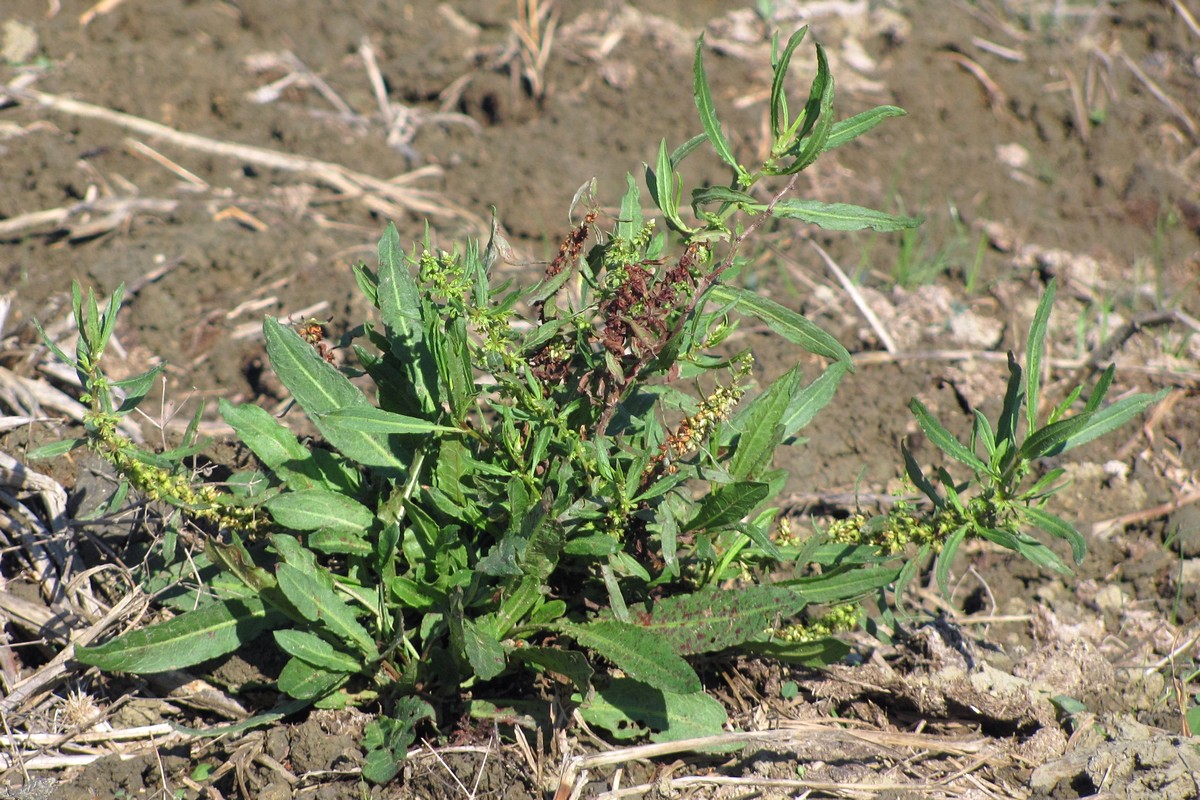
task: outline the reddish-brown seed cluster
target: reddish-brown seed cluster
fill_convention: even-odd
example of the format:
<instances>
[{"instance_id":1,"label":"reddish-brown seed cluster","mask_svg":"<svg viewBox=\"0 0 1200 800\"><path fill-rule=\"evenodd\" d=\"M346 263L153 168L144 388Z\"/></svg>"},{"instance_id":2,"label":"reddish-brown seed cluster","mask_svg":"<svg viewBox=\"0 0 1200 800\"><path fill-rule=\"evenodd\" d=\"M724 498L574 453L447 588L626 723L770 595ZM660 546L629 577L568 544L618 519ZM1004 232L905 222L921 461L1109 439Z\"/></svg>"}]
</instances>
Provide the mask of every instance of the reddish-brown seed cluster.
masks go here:
<instances>
[{"instance_id":1,"label":"reddish-brown seed cluster","mask_svg":"<svg viewBox=\"0 0 1200 800\"><path fill-rule=\"evenodd\" d=\"M589 212L579 226L565 237L556 256L547 268L545 275L547 279L557 276L568 264L572 264L578 259L584 244L597 217L598 212L594 210Z\"/></svg>"},{"instance_id":2,"label":"reddish-brown seed cluster","mask_svg":"<svg viewBox=\"0 0 1200 800\"><path fill-rule=\"evenodd\" d=\"M311 319L297 327L297 331L303 340L315 348L324 360L330 364L334 363L333 349L325 339L324 323Z\"/></svg>"}]
</instances>

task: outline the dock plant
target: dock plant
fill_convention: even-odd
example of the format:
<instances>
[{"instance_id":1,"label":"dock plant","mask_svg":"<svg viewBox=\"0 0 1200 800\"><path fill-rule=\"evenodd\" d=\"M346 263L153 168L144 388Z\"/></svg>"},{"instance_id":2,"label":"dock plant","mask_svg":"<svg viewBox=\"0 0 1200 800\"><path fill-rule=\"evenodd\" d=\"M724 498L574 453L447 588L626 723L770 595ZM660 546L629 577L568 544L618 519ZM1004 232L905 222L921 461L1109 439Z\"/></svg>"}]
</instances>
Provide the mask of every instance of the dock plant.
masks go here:
<instances>
[{"instance_id":1,"label":"dock plant","mask_svg":"<svg viewBox=\"0 0 1200 800\"><path fill-rule=\"evenodd\" d=\"M219 411L261 466L220 489L198 483L172 454L147 454L120 436L115 422L138 406L157 370L110 386L99 365L120 305L120 290L104 310L76 286L77 352L54 352L76 369L90 407L84 436L45 452L85 445L110 462L138 494L173 505L208 531L198 563L212 577L168 618L74 653L79 661L110 671L147 673L188 667L261 642L285 655L275 686L291 700L253 723L306 707L367 706L378 713L366 733L366 778L390 780L423 719L452 724L450 708L480 714L531 708L537 691L553 691L615 737L675 738L718 731L727 723L724 708L705 692L697 667L709 653L751 652L805 664L829 664L849 651L836 635L864 621L863 598L890 612L900 586L935 557L937 579L944 581L953 553L966 538L988 539L1052 569L1067 568L1035 532L1068 539L1076 561L1083 556L1083 538L1044 507L1060 473L1035 476L1037 461L1110 431L1155 399L1141 394L1104 406L1111 368L1074 414L1079 389L1044 419L1037 416L1042 349L1053 292L1045 293L1030 332L1024 370L1012 359L1003 410L994 423L977 413L969 441L960 443L916 400L911 407L928 438L970 475L926 474L906 452L907 474L931 503L802 533L794 531L775 500L788 476L773 460L830 401L853 359L837 339L791 308L738 285L745 243L766 225L789 221L838 230L898 231L919 220L791 196L798 175L824 154L904 112L885 105L839 121L834 115L834 82L822 47L816 45L816 74L804 104L793 107L784 90L790 62L805 34L802 29L773 50L769 156L760 164L744 165L721 127L698 41L692 83L702 132L672 149L664 139L639 181L630 174L616 215L605 215L588 185L573 198L574 223L538 281L524 286L494 279L508 248L494 224L489 240L440 250L429 235L407 250L390 224L379 241L376 263L354 269L358 286L377 313L356 328L346 367L336 365L318 323L265 318L263 332L272 369L291 394L296 411L280 420L256 405L221 402ZM813 357L761 386L752 352L731 335L746 318ZM683 190L679 164L706 148L732 171L730 183ZM302 414L316 445L292 423Z\"/></svg>"}]
</instances>

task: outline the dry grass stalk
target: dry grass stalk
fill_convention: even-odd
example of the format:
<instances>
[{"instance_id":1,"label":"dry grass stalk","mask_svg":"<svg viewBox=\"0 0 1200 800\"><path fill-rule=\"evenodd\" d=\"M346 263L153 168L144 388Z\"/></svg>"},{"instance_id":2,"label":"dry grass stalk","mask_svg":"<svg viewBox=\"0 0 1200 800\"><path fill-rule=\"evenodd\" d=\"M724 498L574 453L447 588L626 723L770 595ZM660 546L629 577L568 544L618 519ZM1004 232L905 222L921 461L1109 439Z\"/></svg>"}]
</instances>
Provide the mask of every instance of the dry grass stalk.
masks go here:
<instances>
[{"instance_id":1,"label":"dry grass stalk","mask_svg":"<svg viewBox=\"0 0 1200 800\"><path fill-rule=\"evenodd\" d=\"M810 240L810 243L845 290L878 337L888 353L895 354L898 349L894 341L881 321L871 308L857 287L831 257L816 241ZM788 263L790 268L794 268L793 264Z\"/></svg>"},{"instance_id":2,"label":"dry grass stalk","mask_svg":"<svg viewBox=\"0 0 1200 800\"><path fill-rule=\"evenodd\" d=\"M179 131L162 124L88 103L10 84L4 90L9 96L27 102L34 102L59 113L106 122L145 136L155 137L181 148L245 162L264 169L293 173L327 186L349 198L357 200L370 210L385 216L400 216L408 212L432 216L460 217L483 231L484 223L478 217L434 192L412 187L415 182L441 173L438 167L424 167L387 180L357 172L339 164L255 146L239 144Z\"/></svg>"},{"instance_id":3,"label":"dry grass stalk","mask_svg":"<svg viewBox=\"0 0 1200 800\"><path fill-rule=\"evenodd\" d=\"M552 50L558 18L554 0L518 0L517 18L509 22L520 44L521 74L528 83L530 94L537 100L543 99L546 91L544 72Z\"/></svg>"}]
</instances>

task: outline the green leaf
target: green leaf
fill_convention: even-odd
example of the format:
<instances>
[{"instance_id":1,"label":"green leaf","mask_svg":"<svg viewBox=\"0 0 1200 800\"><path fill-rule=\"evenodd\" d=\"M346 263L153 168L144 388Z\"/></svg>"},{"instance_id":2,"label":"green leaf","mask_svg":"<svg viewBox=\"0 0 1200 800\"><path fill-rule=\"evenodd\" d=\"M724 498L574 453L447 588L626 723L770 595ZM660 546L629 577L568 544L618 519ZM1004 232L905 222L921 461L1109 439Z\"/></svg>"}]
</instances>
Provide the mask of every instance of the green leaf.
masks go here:
<instances>
[{"instance_id":1,"label":"green leaf","mask_svg":"<svg viewBox=\"0 0 1200 800\"><path fill-rule=\"evenodd\" d=\"M790 642L781 640L763 641L747 643L743 649L753 653L757 653L778 661L813 668L822 668L842 661L851 651L850 646L832 636L808 641Z\"/></svg>"},{"instance_id":2,"label":"green leaf","mask_svg":"<svg viewBox=\"0 0 1200 800\"><path fill-rule=\"evenodd\" d=\"M350 606L333 591L316 579L288 563L276 566L276 575L279 587L287 599L304 618L319 625L330 634L343 641L353 644L368 660L373 661L379 659L379 652L371 636L356 618Z\"/></svg>"},{"instance_id":3,"label":"green leaf","mask_svg":"<svg viewBox=\"0 0 1200 800\"><path fill-rule=\"evenodd\" d=\"M897 216L851 204L839 203L826 203L810 200L787 198L777 202L771 210L772 216L785 219L796 219L816 225L826 230L853 231L869 228L879 232L889 232L918 227L922 222L922 218ZM766 210L768 206L756 203L755 210Z\"/></svg>"},{"instance_id":4,"label":"green leaf","mask_svg":"<svg viewBox=\"0 0 1200 800\"><path fill-rule=\"evenodd\" d=\"M1086 554L1086 543L1080 532L1067 522L1055 515L1038 508L1030 507L1019 508L1020 516L1040 529L1055 537L1069 542L1071 546L1073 559L1077 565L1081 564Z\"/></svg>"},{"instance_id":5,"label":"green leaf","mask_svg":"<svg viewBox=\"0 0 1200 800\"><path fill-rule=\"evenodd\" d=\"M277 523L294 530L313 531L324 528L335 530L357 532L370 527L376 517L372 511L351 498L321 489L282 492L267 500L266 507Z\"/></svg>"},{"instance_id":6,"label":"green leaf","mask_svg":"<svg viewBox=\"0 0 1200 800\"><path fill-rule=\"evenodd\" d=\"M641 211L640 196L636 181L632 175L627 173L626 177L627 189L622 198L620 215L617 221L616 230L617 237L627 242L633 241L641 231L643 220ZM647 184L654 192L654 186L650 179L650 171L647 167ZM661 145L665 148L665 139Z\"/></svg>"},{"instance_id":7,"label":"green leaf","mask_svg":"<svg viewBox=\"0 0 1200 800\"><path fill-rule=\"evenodd\" d=\"M346 554L360 556L371 556L375 551L373 545L367 541L364 530L345 530L321 529L312 532L308 537L308 546L313 550L330 554Z\"/></svg>"},{"instance_id":8,"label":"green leaf","mask_svg":"<svg viewBox=\"0 0 1200 800\"><path fill-rule=\"evenodd\" d=\"M219 402L219 409L222 416L233 428L238 438L261 460L263 464L293 489L313 488L318 479L311 463L311 452L284 426L279 423L269 412L253 404L233 405L223 398Z\"/></svg>"},{"instance_id":9,"label":"green leaf","mask_svg":"<svg viewBox=\"0 0 1200 800\"><path fill-rule=\"evenodd\" d=\"M704 38L703 32L697 41L694 62L694 98L706 136L720 158L727 164L737 170L739 178L745 174L745 170L739 165L721 128L721 124L717 119L710 87L703 63L703 46Z\"/></svg>"},{"instance_id":10,"label":"green leaf","mask_svg":"<svg viewBox=\"0 0 1200 800\"><path fill-rule=\"evenodd\" d=\"M801 347L814 354L836 361L852 363L850 354L836 339L800 314L754 292L718 284L711 289L709 297L719 302L735 303L741 312L755 316L788 341Z\"/></svg>"},{"instance_id":11,"label":"green leaf","mask_svg":"<svg viewBox=\"0 0 1200 800\"><path fill-rule=\"evenodd\" d=\"M707 141L707 135L702 133L694 136L672 151L670 161L673 169L677 169L684 158L685 158Z\"/></svg>"},{"instance_id":12,"label":"green leaf","mask_svg":"<svg viewBox=\"0 0 1200 800\"><path fill-rule=\"evenodd\" d=\"M325 428L379 435L399 434L412 435L442 432L453 433L462 433L458 428L436 424L423 419L400 414L367 405L362 405L339 409L320 415L320 420Z\"/></svg>"},{"instance_id":13,"label":"green leaf","mask_svg":"<svg viewBox=\"0 0 1200 800\"><path fill-rule=\"evenodd\" d=\"M683 527L683 531L688 532L696 530L714 530L726 527L742 519L769 496L769 484L761 482L743 481L736 483L718 486L701 500L699 508L691 520Z\"/></svg>"},{"instance_id":14,"label":"green leaf","mask_svg":"<svg viewBox=\"0 0 1200 800\"><path fill-rule=\"evenodd\" d=\"M828 61L824 48L817 42L816 46L817 62L817 73L811 85L809 98L803 111L803 126L797 137L798 141L788 152L796 155L794 162L781 171L781 174L794 174L803 170L812 164L825 148L833 125L834 80L829 70Z\"/></svg>"},{"instance_id":15,"label":"green leaf","mask_svg":"<svg viewBox=\"0 0 1200 800\"><path fill-rule=\"evenodd\" d=\"M275 642L287 653L311 665L331 672L350 673L357 673L364 666L353 657L334 649L332 645L315 634L298 630L285 629L274 631Z\"/></svg>"},{"instance_id":16,"label":"green leaf","mask_svg":"<svg viewBox=\"0 0 1200 800\"><path fill-rule=\"evenodd\" d=\"M824 372L799 392L793 395L782 420L784 439L788 439L806 426L833 398L842 377L852 370L852 362L835 361L826 368Z\"/></svg>"},{"instance_id":17,"label":"green leaf","mask_svg":"<svg viewBox=\"0 0 1200 800\"><path fill-rule=\"evenodd\" d=\"M759 203L752 195L723 186L706 186L693 189L691 203L694 209L702 205L717 203L730 204L753 211L760 212L766 208L765 204Z\"/></svg>"},{"instance_id":18,"label":"green leaf","mask_svg":"<svg viewBox=\"0 0 1200 800\"><path fill-rule=\"evenodd\" d=\"M1044 544L1029 536L1018 533L1013 537L1014 549L1024 557L1038 567L1052 570L1061 574L1068 575L1072 572L1068 566L1064 564L1057 554Z\"/></svg>"},{"instance_id":19,"label":"green leaf","mask_svg":"<svg viewBox=\"0 0 1200 800\"><path fill-rule=\"evenodd\" d=\"M631 738L642 732L642 725L652 730L651 740L657 742L673 741L716 735L723 732L728 719L724 707L717 700L702 692L679 694L653 688L635 680L618 678L597 689L595 695L580 705L580 712L587 723L604 728L617 738Z\"/></svg>"},{"instance_id":20,"label":"green leaf","mask_svg":"<svg viewBox=\"0 0 1200 800\"><path fill-rule=\"evenodd\" d=\"M930 440L943 452L958 461L981 473L987 471L987 465L956 438L936 420L920 400L914 398L910 400L909 407L916 418L919 425Z\"/></svg>"},{"instance_id":21,"label":"green leaf","mask_svg":"<svg viewBox=\"0 0 1200 800\"><path fill-rule=\"evenodd\" d=\"M582 625L562 623L556 628L575 639L579 644L600 654L632 678L659 689L684 694L702 691L702 686L698 677L689 664L673 651L668 643L634 625L613 620L601 620Z\"/></svg>"},{"instance_id":22,"label":"green leaf","mask_svg":"<svg viewBox=\"0 0 1200 800\"><path fill-rule=\"evenodd\" d=\"M978 409L972 409L974 420L973 430L975 439L981 442L988 457L989 465L994 465L997 448L995 434L987 417Z\"/></svg>"},{"instance_id":23,"label":"green leaf","mask_svg":"<svg viewBox=\"0 0 1200 800\"><path fill-rule=\"evenodd\" d=\"M72 438L44 445L28 452L25 456L31 460L36 460L54 458L65 454L88 444L87 438Z\"/></svg>"},{"instance_id":24,"label":"green leaf","mask_svg":"<svg viewBox=\"0 0 1200 800\"><path fill-rule=\"evenodd\" d=\"M678 195L676 177L667 149L666 139L661 139L655 169L646 168L647 184L656 205L662 212L668 223L674 228L685 232L689 230L679 217L678 210Z\"/></svg>"},{"instance_id":25,"label":"green leaf","mask_svg":"<svg viewBox=\"0 0 1200 800\"><path fill-rule=\"evenodd\" d=\"M485 681L496 677L504 671L506 664L506 650L493 635L474 620L467 619L463 621L464 635L464 647L467 658L476 676Z\"/></svg>"},{"instance_id":26,"label":"green leaf","mask_svg":"<svg viewBox=\"0 0 1200 800\"><path fill-rule=\"evenodd\" d=\"M969 531L968 525L959 525L944 542L942 550L937 556L935 570L936 580L944 598L948 600L950 596L949 587L949 571L951 567L953 558L959 547L965 539Z\"/></svg>"},{"instance_id":27,"label":"green leaf","mask_svg":"<svg viewBox=\"0 0 1200 800\"><path fill-rule=\"evenodd\" d=\"M770 462L776 449L785 436L781 421L798 387L801 369L797 366L771 384L767 391L759 395L736 416L729 428L731 433L737 432L736 445L728 465L729 474L738 481L756 477Z\"/></svg>"},{"instance_id":28,"label":"green leaf","mask_svg":"<svg viewBox=\"0 0 1200 800\"><path fill-rule=\"evenodd\" d=\"M215 602L165 621L128 632L102 645L75 648L75 658L81 663L98 667L103 670L147 674L187 668L207 660L227 654L254 640L265 630L276 627L286 621L282 614L269 609L257 598Z\"/></svg>"},{"instance_id":29,"label":"green leaf","mask_svg":"<svg viewBox=\"0 0 1200 800\"><path fill-rule=\"evenodd\" d=\"M1096 411L1099 407L1110 387L1115 376L1115 365L1109 364L1101 375L1087 400L1084 411Z\"/></svg>"},{"instance_id":30,"label":"green leaf","mask_svg":"<svg viewBox=\"0 0 1200 800\"><path fill-rule=\"evenodd\" d=\"M786 586L797 593L810 604L826 604L843 602L863 596L880 588L890 585L898 579L901 568L886 566L855 566L851 564L844 564L818 576L812 576L785 581L780 584Z\"/></svg>"},{"instance_id":31,"label":"green leaf","mask_svg":"<svg viewBox=\"0 0 1200 800\"><path fill-rule=\"evenodd\" d=\"M902 109L894 106L879 106L849 118L834 123L824 147L824 152L840 146L867 132L879 124L885 119L891 117L905 116L906 112Z\"/></svg>"},{"instance_id":32,"label":"green leaf","mask_svg":"<svg viewBox=\"0 0 1200 800\"><path fill-rule=\"evenodd\" d=\"M786 93L785 80L793 53L808 31L808 26L803 26L792 34L785 46L777 61L773 65L773 78L770 101L770 116L772 135L777 140L790 126Z\"/></svg>"},{"instance_id":33,"label":"green leaf","mask_svg":"<svg viewBox=\"0 0 1200 800\"><path fill-rule=\"evenodd\" d=\"M1066 443L1074 436L1084 431L1095 414L1084 412L1073 417L1050 424L1030 434L1022 444L1017 455L1018 460L1028 460L1058 454L1064 451ZM1089 438L1094 438L1108 430L1102 430Z\"/></svg>"},{"instance_id":34,"label":"green leaf","mask_svg":"<svg viewBox=\"0 0 1200 800\"><path fill-rule=\"evenodd\" d=\"M758 637L780 617L786 619L800 612L806 604L806 598L784 586L759 584L745 586L730 590L717 589L667 597L653 602L648 609L644 606L631 609L634 624L666 642L679 655L690 655L724 650Z\"/></svg>"},{"instance_id":35,"label":"green leaf","mask_svg":"<svg viewBox=\"0 0 1200 800\"><path fill-rule=\"evenodd\" d=\"M154 380L165 368L165 364L159 364L147 371L136 376L112 383L113 387L125 392L125 399L117 410L116 414L125 414L130 412L139 405L150 388Z\"/></svg>"},{"instance_id":36,"label":"green leaf","mask_svg":"<svg viewBox=\"0 0 1200 800\"><path fill-rule=\"evenodd\" d=\"M286 717L301 710L309 705L308 701L292 700L275 706L273 710L255 715L239 722L223 725L214 725L203 729L190 727L176 723L171 723L173 729L189 736L200 738L213 738L221 736L232 736L256 728L274 724Z\"/></svg>"},{"instance_id":37,"label":"green leaf","mask_svg":"<svg viewBox=\"0 0 1200 800\"><path fill-rule=\"evenodd\" d=\"M1146 408L1159 402L1172 392L1172 388L1165 388L1153 394L1138 394L1122 399L1103 409L1089 414L1085 411L1081 416L1088 416L1087 424L1070 434L1063 442L1060 452L1065 452L1098 438L1121 427L1142 413Z\"/></svg>"},{"instance_id":38,"label":"green leaf","mask_svg":"<svg viewBox=\"0 0 1200 800\"><path fill-rule=\"evenodd\" d=\"M1009 373L1003 405L997 425L996 436L998 445L1005 442L1009 443L1009 449L1010 457L1016 453L1017 449L1016 435L1020 417L1020 407L1023 396L1022 391L1023 371L1010 350L1007 355Z\"/></svg>"},{"instance_id":39,"label":"green leaf","mask_svg":"<svg viewBox=\"0 0 1200 800\"><path fill-rule=\"evenodd\" d=\"M1037 411L1039 400L1039 387L1048 321L1052 308L1056 290L1056 281L1051 278L1039 302L1029 328L1026 346L1026 410L1028 430L1033 431L1037 429Z\"/></svg>"},{"instance_id":40,"label":"green leaf","mask_svg":"<svg viewBox=\"0 0 1200 800\"><path fill-rule=\"evenodd\" d=\"M582 695L587 695L594 672L582 653L575 651L551 647L542 647L532 646L513 649L512 655L525 663L539 666L548 671L566 677Z\"/></svg>"},{"instance_id":41,"label":"green leaf","mask_svg":"<svg viewBox=\"0 0 1200 800\"><path fill-rule=\"evenodd\" d=\"M340 409L367 406L367 399L346 377L324 359L293 330L268 317L264 321L264 337L273 368L300 406L330 443L349 457L363 464L399 472L406 468L406 464L396 457L387 439L358 431L333 428L325 430L320 417Z\"/></svg>"},{"instance_id":42,"label":"green leaf","mask_svg":"<svg viewBox=\"0 0 1200 800\"><path fill-rule=\"evenodd\" d=\"M277 680L277 688L291 697L304 700L314 700L328 695L347 682L349 676L343 672L332 672L313 665L301 659L293 657L285 665Z\"/></svg>"}]
</instances>

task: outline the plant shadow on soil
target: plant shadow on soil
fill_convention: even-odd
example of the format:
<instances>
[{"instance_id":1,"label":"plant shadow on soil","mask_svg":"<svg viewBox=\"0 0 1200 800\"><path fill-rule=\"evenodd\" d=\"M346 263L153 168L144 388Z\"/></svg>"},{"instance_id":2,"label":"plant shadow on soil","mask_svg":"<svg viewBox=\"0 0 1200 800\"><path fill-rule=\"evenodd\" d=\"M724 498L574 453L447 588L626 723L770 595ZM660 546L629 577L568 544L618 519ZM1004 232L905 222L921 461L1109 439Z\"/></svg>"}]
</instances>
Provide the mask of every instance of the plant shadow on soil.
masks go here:
<instances>
[{"instance_id":1,"label":"plant shadow on soil","mask_svg":"<svg viewBox=\"0 0 1200 800\"><path fill-rule=\"evenodd\" d=\"M901 440L923 464L936 458L905 411L913 395L966 431L972 407L995 414L1006 349L1017 349L1042 281L1056 275L1065 288L1052 327L1051 395L1077 377L1081 363L1125 323L1158 308L1197 311L1200 233L1194 109L1200 86L1191 57L1200 39L1167 3L1131 2L1056 16L1058 5L933 2L769 3L784 30L806 22L830 52L843 117L882 102L910 112L817 168L797 190L802 196L927 213L930 231L966 230L971 247L946 259L934 283L905 292L891 285L900 242L820 235L815 240L863 279L863 296L909 359L882 355L879 331L868 325L795 229L771 232L748 277L834 333L860 360L790 463L793 513L845 514L896 487ZM756 92L769 72L767 29L753 11L718 2L563 3L539 99L504 54L515 9L500 3L417 4L294 2L283 15L271 1L125 3L81 26L88 3L8 0L0 13L6 57L22 51L13 31L33 33L35 45L14 60L48 64L35 87L207 136L326 160L380 178L427 168L415 185L445 200L429 217L438 242L481 233L489 205L533 267L509 267L529 278L568 227L566 208L576 187L594 176L610 202L663 135L675 145L699 130L690 90L691 42L705 29L716 93L743 150L754 151L767 104ZM733 797L754 789L704 784L704 776L808 782L817 794L888 777L891 796L950 796L972 779L990 796L1084 797L1104 790L1130 797L1196 797L1196 750L1183 736L1183 711L1195 703L1200 582L1200 515L1194 506L1135 516L1197 492L1198 337L1179 322L1138 330L1115 351L1120 390L1179 388L1143 427L1130 426L1063 463L1073 480L1058 509L1090 531L1088 559L1066 579L979 545L961 554L949 605L929 586L917 591L918 611L946 614L890 646L862 639L859 662L817 674L750 660L711 665L709 685L744 729L838 717L881 731L980 739L982 751L929 754L916 766L881 744L813 734L744 755L627 766L623 786L694 776L684 796ZM161 148L194 178L164 167L115 124L17 101L0 110L0 224L46 208L87 207L0 235L4 287L14 294L0 366L31 377L32 319L60 320L71 279L110 292L121 280L134 284L112 363L134 372L155 356L169 362L166 397L187 409L164 415L165 438L177 436L196 401L278 402L254 322L263 314L329 317L334 337L365 316L348 265L368 258L388 214L303 177L216 155ZM54 798L142 795L360 798L361 717L326 714L219 743L177 744L60 773ZM366 789L370 797L548 797L554 793L554 764L538 779L514 747L489 748L491 728L467 731L480 751L414 758L401 784ZM359 50L363 36L375 47L390 101L413 109L402 147L389 147ZM287 49L358 113L339 114L303 79L262 105L249 96L287 73ZM207 676L238 696L267 669L235 657ZM16 456L63 433L43 425L5 433L0 449ZM38 465L74 492L99 489L81 461ZM764 384L791 358L750 328ZM89 682L100 703L152 690L139 683ZM169 200L108 220L98 198ZM222 795L204 794L196 765L233 765L217 783ZM398 210L403 239L419 239L425 215ZM713 161L686 175L690 185L727 179ZM612 771L592 774L585 798L612 788ZM762 784L763 797L802 792L803 784ZM182 723L215 721L193 708L174 706ZM1050 697L1074 698L1084 709L1069 718ZM0 783L27 783L12 768Z\"/></svg>"}]
</instances>

